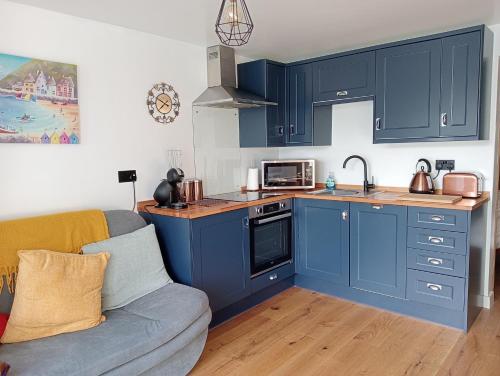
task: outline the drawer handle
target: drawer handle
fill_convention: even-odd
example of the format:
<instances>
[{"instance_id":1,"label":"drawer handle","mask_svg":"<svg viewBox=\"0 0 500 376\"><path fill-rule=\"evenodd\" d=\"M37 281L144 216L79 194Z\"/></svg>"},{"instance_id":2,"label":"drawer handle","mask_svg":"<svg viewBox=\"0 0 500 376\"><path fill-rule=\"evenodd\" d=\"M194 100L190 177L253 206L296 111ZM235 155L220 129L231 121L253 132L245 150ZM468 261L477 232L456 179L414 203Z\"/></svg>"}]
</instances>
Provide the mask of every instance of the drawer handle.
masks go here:
<instances>
[{"instance_id":1,"label":"drawer handle","mask_svg":"<svg viewBox=\"0 0 500 376\"><path fill-rule=\"evenodd\" d=\"M437 244L443 244L444 242L444 238L442 237L429 236L428 239L430 243Z\"/></svg>"},{"instance_id":2,"label":"drawer handle","mask_svg":"<svg viewBox=\"0 0 500 376\"><path fill-rule=\"evenodd\" d=\"M340 91L338 91L337 94L337 96L346 96L348 95L348 91L344 90Z\"/></svg>"},{"instance_id":3,"label":"drawer handle","mask_svg":"<svg viewBox=\"0 0 500 376\"><path fill-rule=\"evenodd\" d=\"M383 207L383 205L372 205L372 208L376 210L381 210Z\"/></svg>"},{"instance_id":4,"label":"drawer handle","mask_svg":"<svg viewBox=\"0 0 500 376\"><path fill-rule=\"evenodd\" d=\"M427 288L433 291L441 291L442 289L442 285L430 283L427 283Z\"/></svg>"},{"instance_id":5,"label":"drawer handle","mask_svg":"<svg viewBox=\"0 0 500 376\"><path fill-rule=\"evenodd\" d=\"M273 274L269 276L269 280L270 280L272 281L277 279L278 277L279 276L275 273L276 274Z\"/></svg>"},{"instance_id":6,"label":"drawer handle","mask_svg":"<svg viewBox=\"0 0 500 376\"><path fill-rule=\"evenodd\" d=\"M432 215L431 218L432 221L436 222L440 222L444 221L445 217L441 215Z\"/></svg>"},{"instance_id":7,"label":"drawer handle","mask_svg":"<svg viewBox=\"0 0 500 376\"><path fill-rule=\"evenodd\" d=\"M434 265L442 265L443 263L443 259L437 258L428 257L427 260L428 263Z\"/></svg>"}]
</instances>

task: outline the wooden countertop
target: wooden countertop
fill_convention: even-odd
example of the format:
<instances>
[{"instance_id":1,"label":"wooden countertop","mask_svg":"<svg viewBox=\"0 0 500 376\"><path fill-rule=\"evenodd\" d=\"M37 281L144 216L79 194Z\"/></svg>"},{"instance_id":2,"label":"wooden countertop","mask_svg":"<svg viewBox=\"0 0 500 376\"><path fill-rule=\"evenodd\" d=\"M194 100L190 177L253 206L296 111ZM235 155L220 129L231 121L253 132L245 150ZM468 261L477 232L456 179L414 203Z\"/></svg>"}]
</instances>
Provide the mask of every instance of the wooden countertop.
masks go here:
<instances>
[{"instance_id":1,"label":"wooden countertop","mask_svg":"<svg viewBox=\"0 0 500 376\"><path fill-rule=\"evenodd\" d=\"M408 189L397 188L389 187L391 188L378 187L373 194L367 197L353 197L323 196L311 194L304 191L286 191L282 195L249 202L243 202L223 201L219 204L208 206L202 206L194 204L185 209L178 210L170 209L161 209L153 207L157 203L153 200L138 202L138 211L143 212L180 218L193 219L240 209L272 202L282 199L293 198L298 198L326 200L365 203L383 205L395 205L421 207L438 208L471 211L481 206L489 201L489 193L485 191L479 199L463 199L453 204L445 204L430 202L408 201L397 198L408 192ZM359 189L359 187L353 186L339 186L339 189Z\"/></svg>"}]
</instances>

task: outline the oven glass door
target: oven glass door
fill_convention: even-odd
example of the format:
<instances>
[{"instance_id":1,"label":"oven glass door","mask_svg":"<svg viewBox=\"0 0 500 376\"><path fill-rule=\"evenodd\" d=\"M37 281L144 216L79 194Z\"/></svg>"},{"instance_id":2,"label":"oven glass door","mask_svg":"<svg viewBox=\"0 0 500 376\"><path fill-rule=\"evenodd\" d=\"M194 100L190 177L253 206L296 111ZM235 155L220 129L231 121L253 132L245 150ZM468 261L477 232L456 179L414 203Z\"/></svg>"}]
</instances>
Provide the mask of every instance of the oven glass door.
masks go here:
<instances>
[{"instance_id":1,"label":"oven glass door","mask_svg":"<svg viewBox=\"0 0 500 376\"><path fill-rule=\"evenodd\" d=\"M291 261L292 212L282 212L282 213L260 218L251 219L250 243L251 259L251 269L252 277Z\"/></svg>"}]
</instances>

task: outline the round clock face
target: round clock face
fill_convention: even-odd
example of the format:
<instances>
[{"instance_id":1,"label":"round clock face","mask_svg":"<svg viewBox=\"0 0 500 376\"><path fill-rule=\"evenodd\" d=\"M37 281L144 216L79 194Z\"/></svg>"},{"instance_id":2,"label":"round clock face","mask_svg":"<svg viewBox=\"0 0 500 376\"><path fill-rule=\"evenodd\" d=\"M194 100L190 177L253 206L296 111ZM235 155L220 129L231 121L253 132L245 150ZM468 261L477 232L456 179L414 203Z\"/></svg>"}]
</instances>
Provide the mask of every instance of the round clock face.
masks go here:
<instances>
[{"instance_id":1,"label":"round clock face","mask_svg":"<svg viewBox=\"0 0 500 376\"><path fill-rule=\"evenodd\" d=\"M164 124L172 123L179 114L180 103L178 94L171 85L164 83L160 83L153 86L153 87L148 93L147 104L150 115L158 122Z\"/></svg>"}]
</instances>

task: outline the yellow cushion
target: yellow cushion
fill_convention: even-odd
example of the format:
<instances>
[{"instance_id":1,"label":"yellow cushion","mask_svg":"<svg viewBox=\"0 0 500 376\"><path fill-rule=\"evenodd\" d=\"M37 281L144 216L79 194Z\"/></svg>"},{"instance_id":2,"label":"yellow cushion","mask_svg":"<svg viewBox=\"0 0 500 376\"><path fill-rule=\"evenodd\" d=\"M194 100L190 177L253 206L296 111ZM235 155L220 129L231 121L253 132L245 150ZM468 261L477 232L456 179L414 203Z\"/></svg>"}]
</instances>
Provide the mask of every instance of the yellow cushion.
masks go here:
<instances>
[{"instance_id":1,"label":"yellow cushion","mask_svg":"<svg viewBox=\"0 0 500 376\"><path fill-rule=\"evenodd\" d=\"M1 339L1 343L11 343L25 341L59 334L87 329L98 325L106 319L101 312L101 291L104 279L104 275L110 253L103 253L88 255L81 255L40 250L33 251L19 251L18 255L20 259L15 296L9 320L5 331Z\"/></svg>"}]
</instances>

